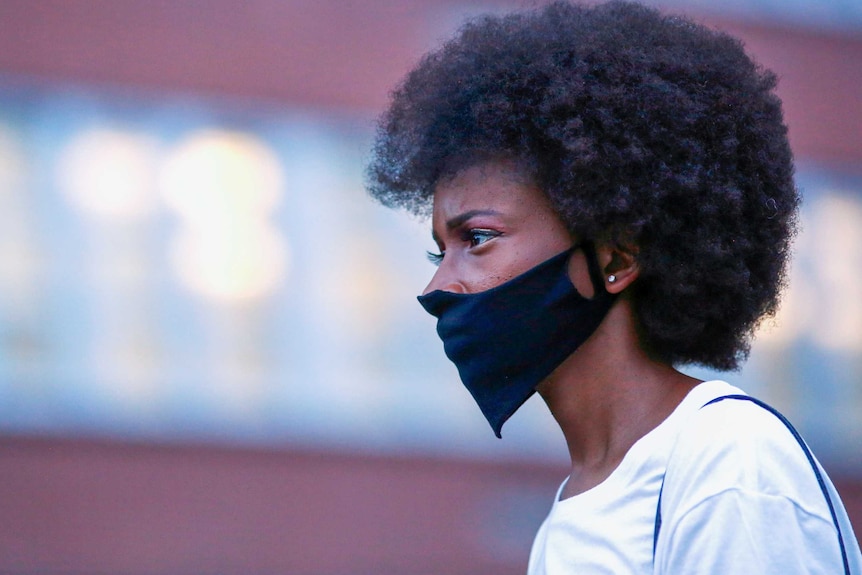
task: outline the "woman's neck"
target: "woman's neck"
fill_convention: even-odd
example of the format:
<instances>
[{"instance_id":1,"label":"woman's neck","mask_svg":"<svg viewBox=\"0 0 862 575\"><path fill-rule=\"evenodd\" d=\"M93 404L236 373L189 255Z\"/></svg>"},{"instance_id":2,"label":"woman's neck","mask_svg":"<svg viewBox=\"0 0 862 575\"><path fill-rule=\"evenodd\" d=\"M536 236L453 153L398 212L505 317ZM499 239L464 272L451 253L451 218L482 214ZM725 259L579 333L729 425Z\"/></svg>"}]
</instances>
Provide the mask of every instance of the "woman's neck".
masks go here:
<instances>
[{"instance_id":1,"label":"woman's neck","mask_svg":"<svg viewBox=\"0 0 862 575\"><path fill-rule=\"evenodd\" d=\"M650 358L639 345L629 302L621 299L609 313L595 334L539 385L538 390L558 423L566 440L572 465L572 474L561 497L569 497L590 489L607 478L635 442L657 426L672 412L690 390L700 382L677 371L668 365Z\"/></svg>"}]
</instances>

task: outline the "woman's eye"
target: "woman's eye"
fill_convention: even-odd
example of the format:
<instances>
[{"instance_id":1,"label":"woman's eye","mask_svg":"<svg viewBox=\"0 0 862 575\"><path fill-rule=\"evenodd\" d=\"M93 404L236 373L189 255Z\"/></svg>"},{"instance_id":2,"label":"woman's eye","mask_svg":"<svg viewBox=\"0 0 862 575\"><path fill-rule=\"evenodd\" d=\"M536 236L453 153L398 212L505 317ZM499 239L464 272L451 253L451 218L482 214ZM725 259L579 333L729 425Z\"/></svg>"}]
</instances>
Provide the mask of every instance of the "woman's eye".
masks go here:
<instances>
[{"instance_id":1,"label":"woman's eye","mask_svg":"<svg viewBox=\"0 0 862 575\"><path fill-rule=\"evenodd\" d=\"M470 247L477 247L483 244L489 240L501 235L501 233L497 231L488 229L469 229L464 236L464 241L469 242Z\"/></svg>"},{"instance_id":2,"label":"woman's eye","mask_svg":"<svg viewBox=\"0 0 862 575\"><path fill-rule=\"evenodd\" d=\"M503 233L490 229L473 228L465 231L461 234L461 240L467 244L471 248L479 247L488 241L501 235ZM446 254L446 250L442 250L438 253L430 251L426 252L427 259L434 265L439 266L442 262Z\"/></svg>"}]
</instances>

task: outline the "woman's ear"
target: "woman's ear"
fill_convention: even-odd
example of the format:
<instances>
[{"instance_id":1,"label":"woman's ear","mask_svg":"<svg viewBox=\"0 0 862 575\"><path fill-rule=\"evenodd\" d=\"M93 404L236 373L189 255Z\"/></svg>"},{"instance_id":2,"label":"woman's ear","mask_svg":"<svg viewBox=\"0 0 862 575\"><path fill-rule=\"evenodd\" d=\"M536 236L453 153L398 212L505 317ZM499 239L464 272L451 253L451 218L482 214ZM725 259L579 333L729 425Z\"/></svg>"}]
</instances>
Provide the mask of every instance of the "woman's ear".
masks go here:
<instances>
[{"instance_id":1,"label":"woman's ear","mask_svg":"<svg viewBox=\"0 0 862 575\"><path fill-rule=\"evenodd\" d=\"M605 287L608 292L614 294L620 293L636 280L639 274L637 259L637 248L633 247L614 245L603 245L597 247L597 254L601 268Z\"/></svg>"}]
</instances>

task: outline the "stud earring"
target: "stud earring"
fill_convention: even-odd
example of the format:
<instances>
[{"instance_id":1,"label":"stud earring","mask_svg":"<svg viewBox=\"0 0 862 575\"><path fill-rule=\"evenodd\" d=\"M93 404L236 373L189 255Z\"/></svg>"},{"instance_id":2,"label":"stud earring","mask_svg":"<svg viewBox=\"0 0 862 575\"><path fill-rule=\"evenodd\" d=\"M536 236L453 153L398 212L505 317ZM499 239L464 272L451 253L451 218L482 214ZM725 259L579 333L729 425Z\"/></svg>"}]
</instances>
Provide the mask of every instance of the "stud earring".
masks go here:
<instances>
[{"instance_id":1,"label":"stud earring","mask_svg":"<svg viewBox=\"0 0 862 575\"><path fill-rule=\"evenodd\" d=\"M616 276L612 274L608 276L607 281L610 283L614 283L616 280Z\"/></svg>"}]
</instances>

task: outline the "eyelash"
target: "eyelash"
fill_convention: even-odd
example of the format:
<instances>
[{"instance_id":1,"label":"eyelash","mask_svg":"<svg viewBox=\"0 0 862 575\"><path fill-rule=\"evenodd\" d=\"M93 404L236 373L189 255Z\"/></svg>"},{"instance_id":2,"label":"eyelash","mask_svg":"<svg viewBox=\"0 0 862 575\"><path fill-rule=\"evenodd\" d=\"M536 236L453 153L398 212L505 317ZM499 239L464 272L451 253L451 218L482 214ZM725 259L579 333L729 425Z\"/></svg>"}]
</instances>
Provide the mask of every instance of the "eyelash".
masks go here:
<instances>
[{"instance_id":1,"label":"eyelash","mask_svg":"<svg viewBox=\"0 0 862 575\"><path fill-rule=\"evenodd\" d=\"M444 257L444 253L438 253L427 251L426 256L429 262L436 266L440 265Z\"/></svg>"},{"instance_id":2,"label":"eyelash","mask_svg":"<svg viewBox=\"0 0 862 575\"><path fill-rule=\"evenodd\" d=\"M472 228L464 231L461 235L461 240L470 244L470 248L472 248L480 246L489 240L501 235L501 232L495 230L479 228ZM426 256L431 263L439 266L445 255L445 251L438 253L427 251ZM476 237L483 238L483 241L476 241Z\"/></svg>"}]
</instances>

